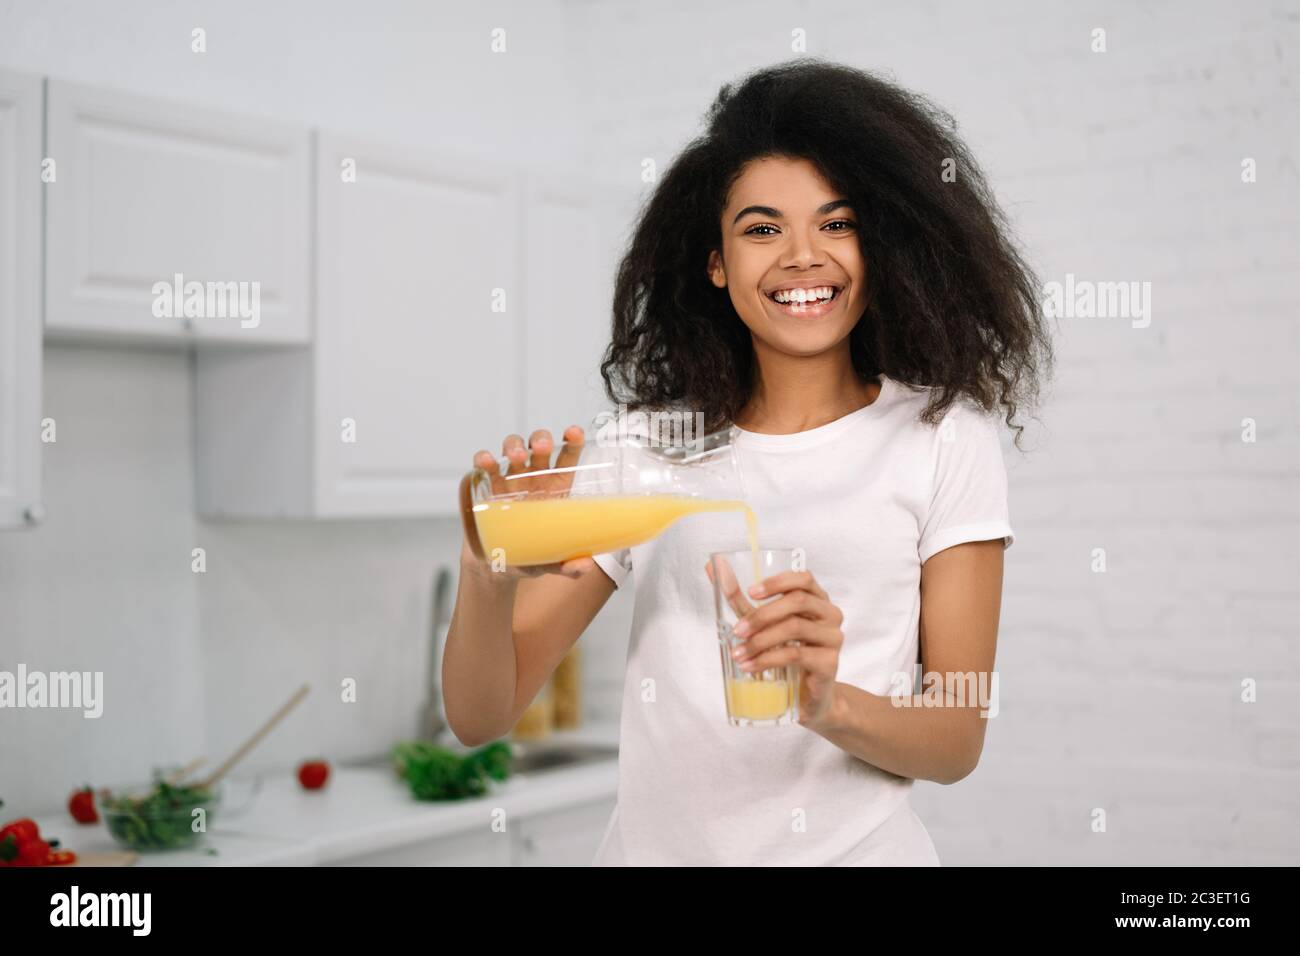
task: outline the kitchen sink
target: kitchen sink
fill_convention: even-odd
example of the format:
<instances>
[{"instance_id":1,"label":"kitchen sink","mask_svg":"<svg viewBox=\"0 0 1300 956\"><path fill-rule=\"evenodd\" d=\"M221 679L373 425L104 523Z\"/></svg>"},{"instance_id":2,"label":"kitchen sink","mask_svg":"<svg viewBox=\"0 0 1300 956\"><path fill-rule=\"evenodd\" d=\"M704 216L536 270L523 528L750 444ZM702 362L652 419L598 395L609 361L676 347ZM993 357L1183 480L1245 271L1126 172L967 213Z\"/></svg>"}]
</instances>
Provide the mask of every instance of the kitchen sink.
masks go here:
<instances>
[{"instance_id":1,"label":"kitchen sink","mask_svg":"<svg viewBox=\"0 0 1300 956\"><path fill-rule=\"evenodd\" d=\"M338 766L342 768L367 769L387 766L392 768L393 762L390 754L384 753L363 757L346 759L338 761Z\"/></svg>"},{"instance_id":2,"label":"kitchen sink","mask_svg":"<svg viewBox=\"0 0 1300 956\"><path fill-rule=\"evenodd\" d=\"M536 773L618 758L618 746L609 744L568 742L551 742L543 741L514 742L515 759L512 763L512 772L521 774Z\"/></svg>"}]
</instances>

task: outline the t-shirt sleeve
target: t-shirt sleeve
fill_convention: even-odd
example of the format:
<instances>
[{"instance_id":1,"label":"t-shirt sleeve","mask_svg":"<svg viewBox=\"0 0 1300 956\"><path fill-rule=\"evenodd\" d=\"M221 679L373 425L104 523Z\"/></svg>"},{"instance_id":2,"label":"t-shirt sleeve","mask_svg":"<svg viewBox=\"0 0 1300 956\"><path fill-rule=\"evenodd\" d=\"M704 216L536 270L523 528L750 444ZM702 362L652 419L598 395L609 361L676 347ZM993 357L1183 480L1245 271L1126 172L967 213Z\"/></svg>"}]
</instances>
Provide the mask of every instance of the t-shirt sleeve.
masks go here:
<instances>
[{"instance_id":1,"label":"t-shirt sleeve","mask_svg":"<svg viewBox=\"0 0 1300 956\"><path fill-rule=\"evenodd\" d=\"M935 430L931 488L928 511L923 522L918 544L919 558L922 564L938 552L961 543L1002 538L1006 549L1016 538L1009 522L1006 470L995 420L968 400L962 399L955 403Z\"/></svg>"},{"instance_id":2,"label":"t-shirt sleeve","mask_svg":"<svg viewBox=\"0 0 1300 956\"><path fill-rule=\"evenodd\" d=\"M570 491L571 496L607 492L612 491L610 483L611 467L617 459L617 450L601 446L592 435L583 447ZM612 581L616 587L621 587L631 572L632 562L631 549L626 548L613 552L593 555L593 560Z\"/></svg>"},{"instance_id":3,"label":"t-shirt sleeve","mask_svg":"<svg viewBox=\"0 0 1300 956\"><path fill-rule=\"evenodd\" d=\"M621 587L631 572L631 551L628 547L614 552L594 555L593 560L606 574L613 582L616 588Z\"/></svg>"}]
</instances>

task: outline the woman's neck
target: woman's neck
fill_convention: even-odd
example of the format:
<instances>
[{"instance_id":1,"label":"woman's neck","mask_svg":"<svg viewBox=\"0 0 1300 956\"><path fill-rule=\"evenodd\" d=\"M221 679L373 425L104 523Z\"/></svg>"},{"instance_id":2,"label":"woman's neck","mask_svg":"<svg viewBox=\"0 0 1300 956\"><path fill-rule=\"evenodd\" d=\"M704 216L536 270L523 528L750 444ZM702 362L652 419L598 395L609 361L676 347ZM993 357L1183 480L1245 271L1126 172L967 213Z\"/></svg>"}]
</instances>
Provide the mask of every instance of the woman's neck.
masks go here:
<instances>
[{"instance_id":1,"label":"woman's neck","mask_svg":"<svg viewBox=\"0 0 1300 956\"><path fill-rule=\"evenodd\" d=\"M757 356L757 374L753 394L733 423L748 431L772 434L792 434L825 425L874 402L881 391L878 381L863 381L853 368L847 348L813 357L798 357L767 352Z\"/></svg>"}]
</instances>

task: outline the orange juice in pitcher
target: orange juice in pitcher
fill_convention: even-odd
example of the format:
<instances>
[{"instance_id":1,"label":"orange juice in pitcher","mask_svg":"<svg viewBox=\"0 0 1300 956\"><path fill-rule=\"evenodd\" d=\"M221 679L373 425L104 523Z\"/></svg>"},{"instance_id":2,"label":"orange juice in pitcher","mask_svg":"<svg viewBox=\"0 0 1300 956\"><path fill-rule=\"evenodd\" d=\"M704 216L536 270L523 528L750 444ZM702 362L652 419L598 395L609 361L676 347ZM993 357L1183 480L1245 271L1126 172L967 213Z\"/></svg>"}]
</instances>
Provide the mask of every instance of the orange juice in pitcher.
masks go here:
<instances>
[{"instance_id":1,"label":"orange juice in pitcher","mask_svg":"<svg viewBox=\"0 0 1300 956\"><path fill-rule=\"evenodd\" d=\"M746 519L751 550L757 551L756 517L743 499L743 484L732 443L734 427L673 446L652 443L644 436L625 437L613 445L585 445L577 465L494 476L477 467L461 481L462 520L470 548L481 560L516 566L546 565L635 546L659 535L679 519L702 512L739 511Z\"/></svg>"}]
</instances>

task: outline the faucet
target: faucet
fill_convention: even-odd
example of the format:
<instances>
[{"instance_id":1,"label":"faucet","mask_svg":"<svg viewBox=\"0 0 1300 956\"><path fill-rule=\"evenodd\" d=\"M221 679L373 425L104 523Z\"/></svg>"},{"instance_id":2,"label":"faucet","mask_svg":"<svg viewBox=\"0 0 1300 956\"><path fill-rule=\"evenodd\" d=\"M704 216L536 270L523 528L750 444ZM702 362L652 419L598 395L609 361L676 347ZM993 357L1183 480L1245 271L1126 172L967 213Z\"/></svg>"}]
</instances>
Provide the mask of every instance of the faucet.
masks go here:
<instances>
[{"instance_id":1,"label":"faucet","mask_svg":"<svg viewBox=\"0 0 1300 956\"><path fill-rule=\"evenodd\" d=\"M441 680L441 650L445 643L445 637L450 625L450 601L451 573L448 567L444 565L438 568L434 581L431 620L431 629L425 701L421 713L417 735L419 739L431 742L440 742L449 726L442 709Z\"/></svg>"}]
</instances>

